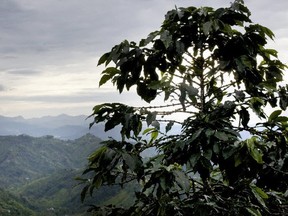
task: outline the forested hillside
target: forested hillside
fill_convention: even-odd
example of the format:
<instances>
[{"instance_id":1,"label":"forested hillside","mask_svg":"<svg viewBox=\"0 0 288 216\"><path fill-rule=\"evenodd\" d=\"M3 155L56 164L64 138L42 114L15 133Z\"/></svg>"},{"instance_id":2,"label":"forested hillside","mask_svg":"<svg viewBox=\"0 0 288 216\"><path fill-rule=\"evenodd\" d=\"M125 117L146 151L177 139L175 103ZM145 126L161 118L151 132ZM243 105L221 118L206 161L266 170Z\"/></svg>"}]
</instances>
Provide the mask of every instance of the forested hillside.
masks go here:
<instances>
[{"instance_id":1,"label":"forested hillside","mask_svg":"<svg viewBox=\"0 0 288 216\"><path fill-rule=\"evenodd\" d=\"M1 150L0 155L0 167L1 171L0 176L0 180L2 187L10 187L22 185L30 182L38 178L50 175L60 170L69 170L80 169L84 167L86 162L87 157L91 151L99 146L100 141L101 140L92 135L88 134L74 141L65 141L48 136L36 138L25 135L13 136L0 136L0 146Z\"/></svg>"},{"instance_id":2,"label":"forested hillside","mask_svg":"<svg viewBox=\"0 0 288 216\"><path fill-rule=\"evenodd\" d=\"M82 186L74 179L81 174L87 163L87 158L92 151L99 147L101 140L93 135L87 134L79 139L66 141L57 139L52 136L37 137L37 138L25 135L13 136L0 136L0 186L0 215L52 215L86 215L89 203L89 198L85 205L81 203L80 196ZM123 202L123 197L128 191L123 191L118 187L100 189L91 200L94 203L110 202L110 198L114 202Z\"/></svg>"},{"instance_id":3,"label":"forested hillside","mask_svg":"<svg viewBox=\"0 0 288 216\"><path fill-rule=\"evenodd\" d=\"M25 207L25 205L20 199L8 192L0 188L0 215L3 216L19 215L24 216L31 216L35 215L35 212L34 212L30 209L27 207Z\"/></svg>"}]
</instances>

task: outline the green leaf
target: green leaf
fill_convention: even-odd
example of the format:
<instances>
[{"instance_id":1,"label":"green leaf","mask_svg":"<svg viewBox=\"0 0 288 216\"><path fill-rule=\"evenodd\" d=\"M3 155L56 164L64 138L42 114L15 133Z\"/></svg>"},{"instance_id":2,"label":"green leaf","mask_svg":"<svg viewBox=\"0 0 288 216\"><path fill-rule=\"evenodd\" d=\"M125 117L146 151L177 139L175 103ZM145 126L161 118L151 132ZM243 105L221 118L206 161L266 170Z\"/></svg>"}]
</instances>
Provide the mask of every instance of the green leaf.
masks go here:
<instances>
[{"instance_id":1,"label":"green leaf","mask_svg":"<svg viewBox=\"0 0 288 216\"><path fill-rule=\"evenodd\" d=\"M209 34L212 29L213 21L209 21L203 24L203 31L206 36L209 35Z\"/></svg>"},{"instance_id":2,"label":"green leaf","mask_svg":"<svg viewBox=\"0 0 288 216\"><path fill-rule=\"evenodd\" d=\"M251 138L246 140L246 143L248 150L249 153L256 162L260 164L263 164L263 160L262 158L263 154L262 154L261 150L256 147L257 137L254 136L252 137Z\"/></svg>"},{"instance_id":3,"label":"green leaf","mask_svg":"<svg viewBox=\"0 0 288 216\"><path fill-rule=\"evenodd\" d=\"M277 58L279 56L277 55L278 53L276 50L272 49L263 49L264 53L267 54L269 55L267 56L271 55Z\"/></svg>"},{"instance_id":4,"label":"green leaf","mask_svg":"<svg viewBox=\"0 0 288 216\"><path fill-rule=\"evenodd\" d=\"M117 69L113 67L109 67L105 69L102 73L103 74L99 82L99 86L103 85L104 84L109 80L113 78L114 75L115 77L115 75L120 73L121 72Z\"/></svg>"},{"instance_id":5,"label":"green leaf","mask_svg":"<svg viewBox=\"0 0 288 216\"><path fill-rule=\"evenodd\" d=\"M253 216L262 216L262 215L259 210L251 207L246 207L246 210Z\"/></svg>"},{"instance_id":6,"label":"green leaf","mask_svg":"<svg viewBox=\"0 0 288 216\"><path fill-rule=\"evenodd\" d=\"M90 185L87 185L82 189L81 194L81 202L83 203L85 199L88 189L89 191Z\"/></svg>"},{"instance_id":7,"label":"green leaf","mask_svg":"<svg viewBox=\"0 0 288 216\"><path fill-rule=\"evenodd\" d=\"M209 149L205 150L203 155L207 160L211 160L213 152L212 153L212 149Z\"/></svg>"},{"instance_id":8,"label":"green leaf","mask_svg":"<svg viewBox=\"0 0 288 216\"><path fill-rule=\"evenodd\" d=\"M272 112L268 118L268 121L271 122L277 118L282 112L282 110L277 110L273 112Z\"/></svg>"},{"instance_id":9,"label":"green leaf","mask_svg":"<svg viewBox=\"0 0 288 216\"><path fill-rule=\"evenodd\" d=\"M288 121L288 117L284 116L280 116L276 118L275 121L279 122L284 123Z\"/></svg>"},{"instance_id":10,"label":"green leaf","mask_svg":"<svg viewBox=\"0 0 288 216\"><path fill-rule=\"evenodd\" d=\"M201 156L200 154L191 154L191 155L188 162L187 166L189 166L186 168L190 169L193 169L198 162Z\"/></svg>"},{"instance_id":11,"label":"green leaf","mask_svg":"<svg viewBox=\"0 0 288 216\"><path fill-rule=\"evenodd\" d=\"M148 126L152 124L152 122L156 120L157 112L148 112L146 119L147 124Z\"/></svg>"},{"instance_id":12,"label":"green leaf","mask_svg":"<svg viewBox=\"0 0 288 216\"><path fill-rule=\"evenodd\" d=\"M222 152L223 156L223 157L225 160L229 158L233 155L239 150L233 146L234 147L227 148L229 147L227 147L223 149L223 154Z\"/></svg>"},{"instance_id":13,"label":"green leaf","mask_svg":"<svg viewBox=\"0 0 288 216\"><path fill-rule=\"evenodd\" d=\"M102 184L103 180L101 176L97 175L96 175L93 180L92 185L93 183L93 189L95 186L96 189L100 188L100 187Z\"/></svg>"},{"instance_id":14,"label":"green leaf","mask_svg":"<svg viewBox=\"0 0 288 216\"><path fill-rule=\"evenodd\" d=\"M258 117L262 118L260 117L265 117L265 115L262 109L262 106L265 105L265 102L263 101L264 100L258 97L254 97L249 100L250 106L252 109L258 116Z\"/></svg>"},{"instance_id":15,"label":"green leaf","mask_svg":"<svg viewBox=\"0 0 288 216\"><path fill-rule=\"evenodd\" d=\"M288 105L288 98L286 89L284 87L280 87L279 93L280 99L280 107L282 110L286 110L286 109Z\"/></svg>"},{"instance_id":16,"label":"green leaf","mask_svg":"<svg viewBox=\"0 0 288 216\"><path fill-rule=\"evenodd\" d=\"M208 128L205 130L205 134L208 139L210 139L210 138L213 134L214 136L215 130L212 130Z\"/></svg>"},{"instance_id":17,"label":"green leaf","mask_svg":"<svg viewBox=\"0 0 288 216\"><path fill-rule=\"evenodd\" d=\"M151 141L156 140L158 136L159 132L154 130L153 132L152 130L151 137Z\"/></svg>"},{"instance_id":18,"label":"green leaf","mask_svg":"<svg viewBox=\"0 0 288 216\"><path fill-rule=\"evenodd\" d=\"M235 154L234 157L234 166L237 167L243 163L244 161L243 162L243 157L239 154Z\"/></svg>"},{"instance_id":19,"label":"green leaf","mask_svg":"<svg viewBox=\"0 0 288 216\"><path fill-rule=\"evenodd\" d=\"M93 107L93 115L97 114L102 107L106 106L105 102L104 104L100 104Z\"/></svg>"},{"instance_id":20,"label":"green leaf","mask_svg":"<svg viewBox=\"0 0 288 216\"><path fill-rule=\"evenodd\" d=\"M145 129L142 133L144 135L149 133L156 130L154 129L156 128L149 128Z\"/></svg>"},{"instance_id":21,"label":"green leaf","mask_svg":"<svg viewBox=\"0 0 288 216\"><path fill-rule=\"evenodd\" d=\"M189 96L197 96L199 91L198 90L198 89L192 86L188 86L188 85L185 87Z\"/></svg>"},{"instance_id":22,"label":"green leaf","mask_svg":"<svg viewBox=\"0 0 288 216\"><path fill-rule=\"evenodd\" d=\"M265 208L267 208L264 200L269 198L269 196L260 188L252 184L250 184L250 187L252 192L254 196L261 205Z\"/></svg>"},{"instance_id":23,"label":"green leaf","mask_svg":"<svg viewBox=\"0 0 288 216\"><path fill-rule=\"evenodd\" d=\"M165 172L164 171L160 177L159 175L159 182L161 187L163 191L167 191L165 190L170 189L171 183L172 182L168 180L170 180L169 176L170 178L170 173Z\"/></svg>"},{"instance_id":24,"label":"green leaf","mask_svg":"<svg viewBox=\"0 0 288 216\"><path fill-rule=\"evenodd\" d=\"M115 115L109 120L105 123L104 131L106 132L114 128L121 123L120 115L119 114L117 115L117 114Z\"/></svg>"},{"instance_id":25,"label":"green leaf","mask_svg":"<svg viewBox=\"0 0 288 216\"><path fill-rule=\"evenodd\" d=\"M217 142L215 143L214 143L213 147L213 151L215 154L219 154L220 152L220 147L218 142Z\"/></svg>"},{"instance_id":26,"label":"green leaf","mask_svg":"<svg viewBox=\"0 0 288 216\"><path fill-rule=\"evenodd\" d=\"M98 162L99 159L107 150L108 149L107 146L103 146L99 148L91 154L88 158L89 161L93 163Z\"/></svg>"},{"instance_id":27,"label":"green leaf","mask_svg":"<svg viewBox=\"0 0 288 216\"><path fill-rule=\"evenodd\" d=\"M263 161L262 156L264 155L260 152L261 151L255 148L252 149L250 149L249 152L250 154L254 159L257 163L262 164L263 164Z\"/></svg>"},{"instance_id":28,"label":"green leaf","mask_svg":"<svg viewBox=\"0 0 288 216\"><path fill-rule=\"evenodd\" d=\"M215 137L222 141L228 141L228 139L229 139L227 134L223 132L217 131L216 131L214 135Z\"/></svg>"},{"instance_id":29,"label":"green leaf","mask_svg":"<svg viewBox=\"0 0 288 216\"><path fill-rule=\"evenodd\" d=\"M198 138L201 134L204 129L202 128L199 129L195 132L193 133L192 138L188 141L192 142Z\"/></svg>"},{"instance_id":30,"label":"green leaf","mask_svg":"<svg viewBox=\"0 0 288 216\"><path fill-rule=\"evenodd\" d=\"M176 41L175 46L176 44L176 52L181 55L182 54L185 52L185 45L180 41ZM181 70L181 67L178 68Z\"/></svg>"},{"instance_id":31,"label":"green leaf","mask_svg":"<svg viewBox=\"0 0 288 216\"><path fill-rule=\"evenodd\" d=\"M108 58L110 54L110 52L103 54L98 61L98 66L104 63Z\"/></svg>"},{"instance_id":32,"label":"green leaf","mask_svg":"<svg viewBox=\"0 0 288 216\"><path fill-rule=\"evenodd\" d=\"M189 192L190 188L190 183L189 179L185 174L183 171L177 170L173 170L173 173L176 178L176 181L179 187L186 192Z\"/></svg>"},{"instance_id":33,"label":"green leaf","mask_svg":"<svg viewBox=\"0 0 288 216\"><path fill-rule=\"evenodd\" d=\"M135 171L139 165L139 162L137 156L128 154L127 152L123 152L122 155L123 159L128 166L131 170L131 171Z\"/></svg>"},{"instance_id":34,"label":"green leaf","mask_svg":"<svg viewBox=\"0 0 288 216\"><path fill-rule=\"evenodd\" d=\"M273 39L275 36L273 32L268 28L260 25L257 26L262 30L260 31L264 32L269 38Z\"/></svg>"},{"instance_id":35,"label":"green leaf","mask_svg":"<svg viewBox=\"0 0 288 216\"><path fill-rule=\"evenodd\" d=\"M159 35L159 31L155 31L151 33L150 33L146 39L142 39L139 44L139 46L145 46L149 44L149 43L153 41L154 38L158 35Z\"/></svg>"},{"instance_id":36,"label":"green leaf","mask_svg":"<svg viewBox=\"0 0 288 216\"><path fill-rule=\"evenodd\" d=\"M160 36L160 38L165 46L166 49L171 45L172 41L172 35L170 35L170 32L166 30L162 32Z\"/></svg>"}]
</instances>

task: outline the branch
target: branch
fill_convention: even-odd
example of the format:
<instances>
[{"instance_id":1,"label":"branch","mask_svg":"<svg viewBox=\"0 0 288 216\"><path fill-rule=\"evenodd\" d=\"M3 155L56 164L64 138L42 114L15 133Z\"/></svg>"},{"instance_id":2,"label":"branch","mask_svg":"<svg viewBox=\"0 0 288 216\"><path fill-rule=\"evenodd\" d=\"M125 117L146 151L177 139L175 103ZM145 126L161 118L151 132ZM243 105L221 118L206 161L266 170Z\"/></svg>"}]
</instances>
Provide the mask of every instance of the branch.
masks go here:
<instances>
[{"instance_id":1,"label":"branch","mask_svg":"<svg viewBox=\"0 0 288 216\"><path fill-rule=\"evenodd\" d=\"M169 122L167 123L171 122L182 125L184 123L174 120L165 120L161 119L156 121L163 122Z\"/></svg>"},{"instance_id":2,"label":"branch","mask_svg":"<svg viewBox=\"0 0 288 216\"><path fill-rule=\"evenodd\" d=\"M264 164L273 170L282 174L287 175L288 175L288 172L285 172L277 169L266 163Z\"/></svg>"},{"instance_id":3,"label":"branch","mask_svg":"<svg viewBox=\"0 0 288 216\"><path fill-rule=\"evenodd\" d=\"M133 107L136 109L159 109L164 108L178 106L182 104L180 103L173 103L171 104L161 105L155 106L141 107Z\"/></svg>"}]
</instances>

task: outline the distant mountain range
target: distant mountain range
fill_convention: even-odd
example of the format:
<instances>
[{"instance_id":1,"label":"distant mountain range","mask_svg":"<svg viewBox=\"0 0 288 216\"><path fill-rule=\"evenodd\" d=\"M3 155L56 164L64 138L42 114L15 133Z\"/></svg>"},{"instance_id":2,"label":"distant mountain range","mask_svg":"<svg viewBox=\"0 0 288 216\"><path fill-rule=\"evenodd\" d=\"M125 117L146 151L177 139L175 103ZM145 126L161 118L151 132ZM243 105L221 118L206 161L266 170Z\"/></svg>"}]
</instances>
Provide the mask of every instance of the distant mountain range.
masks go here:
<instances>
[{"instance_id":1,"label":"distant mountain range","mask_svg":"<svg viewBox=\"0 0 288 216\"><path fill-rule=\"evenodd\" d=\"M0 116L0 135L19 135L24 134L35 137L39 137L47 135L51 135L57 138L66 140L69 139L73 140L78 138L88 133L90 133L102 139L107 139L108 137L112 137L116 139L120 138L119 130L115 129L104 133L104 125L100 124L94 125L89 131L89 125L94 119L87 119L87 116L83 115L75 116L71 116L64 114L57 116L48 116L37 118L24 119L22 116L14 117L10 117Z\"/></svg>"},{"instance_id":2,"label":"distant mountain range","mask_svg":"<svg viewBox=\"0 0 288 216\"><path fill-rule=\"evenodd\" d=\"M35 137L39 137L49 135L53 136L60 139L67 140L73 140L79 138L85 134L90 133L98 137L103 140L105 140L109 137L116 139L121 139L120 131L120 127L116 127L110 131L104 132L104 123L94 124L90 130L88 125L93 121L92 117L87 119L87 116L84 115L72 116L64 114L56 116L47 116L38 118L34 118L26 119L21 116L15 117L10 117L0 116L0 135L19 135L23 134ZM173 134L178 133L182 130L180 125L175 125L170 132ZM161 127L163 130L166 126L161 123ZM144 122L143 129L145 129L146 125Z\"/></svg>"}]
</instances>

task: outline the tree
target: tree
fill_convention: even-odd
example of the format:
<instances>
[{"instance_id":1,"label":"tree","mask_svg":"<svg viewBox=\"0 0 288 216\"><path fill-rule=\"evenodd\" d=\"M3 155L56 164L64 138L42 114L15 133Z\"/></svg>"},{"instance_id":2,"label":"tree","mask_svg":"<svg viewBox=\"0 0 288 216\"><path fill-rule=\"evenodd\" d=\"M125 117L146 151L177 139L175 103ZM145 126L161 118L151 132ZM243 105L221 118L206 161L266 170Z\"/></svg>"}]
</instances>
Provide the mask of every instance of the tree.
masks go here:
<instances>
[{"instance_id":1,"label":"tree","mask_svg":"<svg viewBox=\"0 0 288 216\"><path fill-rule=\"evenodd\" d=\"M273 31L250 20L250 12L242 0L236 0L230 7L215 9L208 7L197 7L177 8L168 12L160 30L153 32L138 43L125 41L113 47L110 52L104 54L99 60L99 65L105 64L106 68L102 73L100 86L111 80L121 94L125 88L129 91L131 87L136 87L138 96L148 103L158 98L163 98L163 104L156 106L136 107L118 103L106 103L94 106L91 126L96 123L105 122L105 132L120 124L122 140L109 139L89 157L89 165L84 174L91 176L83 180L86 184L81 194L83 201L87 193L104 185L118 184L125 188L131 182L139 185L139 190L135 192L135 203L127 208L118 206L94 207L92 211L107 215L258 215L282 215L287 213L288 155L287 147L288 117L281 115L288 105L288 86L279 86L286 66L277 58L277 51L265 48L267 41L274 38ZM158 154L150 158L143 158L142 152L153 147ZM176 134L167 133L177 124L181 124L181 132ZM183 122L172 116L181 114ZM144 131L142 126L146 120L147 127ZM244 132L249 135L243 136Z\"/></svg>"}]
</instances>

